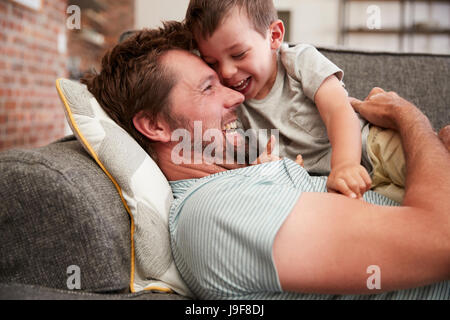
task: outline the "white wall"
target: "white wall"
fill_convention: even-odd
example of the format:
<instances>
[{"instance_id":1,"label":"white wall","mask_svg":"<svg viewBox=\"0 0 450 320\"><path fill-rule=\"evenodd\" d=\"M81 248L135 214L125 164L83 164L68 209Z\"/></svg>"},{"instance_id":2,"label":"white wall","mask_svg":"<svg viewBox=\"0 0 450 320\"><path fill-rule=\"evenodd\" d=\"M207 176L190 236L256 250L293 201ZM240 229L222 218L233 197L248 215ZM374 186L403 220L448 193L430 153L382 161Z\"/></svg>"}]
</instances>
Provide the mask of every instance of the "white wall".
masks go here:
<instances>
[{"instance_id":1,"label":"white wall","mask_svg":"<svg viewBox=\"0 0 450 320\"><path fill-rule=\"evenodd\" d=\"M450 3L429 3L419 2L413 5L407 2L405 6L405 11L404 18L406 27L411 27L413 23L426 25L430 27L450 28ZM396 28L400 26L400 4L395 2L391 3L386 3L374 1L369 1L360 3L355 2L350 4L347 11L347 25L353 27L365 27L368 15L366 11L369 5L376 5L381 9L381 28ZM446 35L423 35L405 36L403 50L410 52L420 52L443 53L450 54L450 36ZM345 44L352 47L360 47L377 50L391 50L395 51L400 49L399 40L399 36L395 35L375 35L351 34L348 38Z\"/></svg>"},{"instance_id":2,"label":"white wall","mask_svg":"<svg viewBox=\"0 0 450 320\"><path fill-rule=\"evenodd\" d=\"M339 14L338 16L339 1L333 0L274 0L275 7L280 10L291 10L291 37L290 42L296 43L300 42L313 44L318 46L323 45L333 45L337 44L338 38L338 24Z\"/></svg>"},{"instance_id":3,"label":"white wall","mask_svg":"<svg viewBox=\"0 0 450 320\"><path fill-rule=\"evenodd\" d=\"M339 0L273 0L279 10L291 10L291 42L297 43L299 42L310 43L317 46L334 46L338 44L339 34ZM161 20L183 20L189 0L136 0L136 28L161 26ZM376 5L380 7L382 27L397 27L399 23L399 5L394 3L371 1L352 3L347 10L347 26L365 26L368 18L367 9L368 5ZM378 35L352 34L347 37L345 45L355 48L395 51L399 50L399 41L397 35ZM406 38L405 43L405 50L413 52L429 52L450 54L450 37L445 35L437 36L426 36L422 35ZM450 5L443 3L437 3L430 5L422 3L417 5L414 14L416 22L430 22L437 23L442 27L450 28ZM411 14L406 14L406 23L411 24Z\"/></svg>"},{"instance_id":4,"label":"white wall","mask_svg":"<svg viewBox=\"0 0 450 320\"><path fill-rule=\"evenodd\" d=\"M274 0L276 7L280 10L290 10L293 23L291 30L291 42L306 42L321 45L337 43L337 33L338 17L337 13L338 7L338 0ZM162 20L183 20L188 6L189 0L136 0L136 28L140 29L146 27L150 28L160 26Z\"/></svg>"},{"instance_id":5,"label":"white wall","mask_svg":"<svg viewBox=\"0 0 450 320\"><path fill-rule=\"evenodd\" d=\"M161 21L168 20L175 20L180 21L184 19L185 15L189 2L189 0L136 0L136 5L135 9L136 15L136 29L148 28L152 28L161 26Z\"/></svg>"}]
</instances>

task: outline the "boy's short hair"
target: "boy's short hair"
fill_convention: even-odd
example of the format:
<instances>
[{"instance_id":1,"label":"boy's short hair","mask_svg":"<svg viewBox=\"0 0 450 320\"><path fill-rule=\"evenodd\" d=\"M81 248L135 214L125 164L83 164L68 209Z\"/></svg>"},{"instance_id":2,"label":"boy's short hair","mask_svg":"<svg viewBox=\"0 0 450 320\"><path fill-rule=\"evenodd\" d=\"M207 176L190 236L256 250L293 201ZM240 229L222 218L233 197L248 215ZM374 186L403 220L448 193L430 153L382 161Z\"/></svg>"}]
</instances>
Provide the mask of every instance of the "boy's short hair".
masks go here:
<instances>
[{"instance_id":1,"label":"boy's short hair","mask_svg":"<svg viewBox=\"0 0 450 320\"><path fill-rule=\"evenodd\" d=\"M200 35L205 39L211 37L227 15L236 7L241 9L245 9L250 21L253 25L254 29L264 37L266 37L269 26L278 19L278 15L272 0L190 0L189 6L187 12L185 21L188 28L196 35Z\"/></svg>"}]
</instances>

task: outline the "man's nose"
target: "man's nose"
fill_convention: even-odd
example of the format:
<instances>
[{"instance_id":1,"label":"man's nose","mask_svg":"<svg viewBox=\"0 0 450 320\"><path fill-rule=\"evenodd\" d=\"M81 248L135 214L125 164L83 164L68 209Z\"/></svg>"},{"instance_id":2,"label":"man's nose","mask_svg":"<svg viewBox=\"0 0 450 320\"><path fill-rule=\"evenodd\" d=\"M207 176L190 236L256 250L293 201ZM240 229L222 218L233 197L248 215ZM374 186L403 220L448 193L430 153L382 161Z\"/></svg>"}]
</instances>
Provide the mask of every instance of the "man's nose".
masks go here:
<instances>
[{"instance_id":1,"label":"man's nose","mask_svg":"<svg viewBox=\"0 0 450 320\"><path fill-rule=\"evenodd\" d=\"M224 61L226 62L221 63L220 68L220 74L222 78L222 79L227 80L231 79L233 77L237 70L234 64L230 62Z\"/></svg>"},{"instance_id":2,"label":"man's nose","mask_svg":"<svg viewBox=\"0 0 450 320\"><path fill-rule=\"evenodd\" d=\"M226 95L226 99L224 105L224 107L228 109L232 108L236 108L240 105L245 101L245 96L242 94L236 91L226 87L223 87L225 91Z\"/></svg>"}]
</instances>

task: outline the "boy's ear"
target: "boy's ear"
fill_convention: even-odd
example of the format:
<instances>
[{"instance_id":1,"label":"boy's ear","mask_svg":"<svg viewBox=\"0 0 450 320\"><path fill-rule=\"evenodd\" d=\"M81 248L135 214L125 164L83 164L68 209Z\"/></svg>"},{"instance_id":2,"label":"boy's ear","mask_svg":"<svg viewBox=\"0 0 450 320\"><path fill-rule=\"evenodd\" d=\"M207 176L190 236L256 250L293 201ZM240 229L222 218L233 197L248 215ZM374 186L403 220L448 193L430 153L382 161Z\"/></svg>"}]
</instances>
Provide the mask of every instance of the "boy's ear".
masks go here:
<instances>
[{"instance_id":1,"label":"boy's ear","mask_svg":"<svg viewBox=\"0 0 450 320\"><path fill-rule=\"evenodd\" d=\"M270 27L270 31L271 49L276 50L280 47L284 40L285 30L284 24L281 20L277 20L271 24Z\"/></svg>"},{"instance_id":2,"label":"boy's ear","mask_svg":"<svg viewBox=\"0 0 450 320\"><path fill-rule=\"evenodd\" d=\"M136 129L142 134L149 139L156 142L161 142L166 143L171 141L171 131L169 125L164 121L158 119L154 121L143 111L142 111L135 115L133 119L133 123Z\"/></svg>"}]
</instances>

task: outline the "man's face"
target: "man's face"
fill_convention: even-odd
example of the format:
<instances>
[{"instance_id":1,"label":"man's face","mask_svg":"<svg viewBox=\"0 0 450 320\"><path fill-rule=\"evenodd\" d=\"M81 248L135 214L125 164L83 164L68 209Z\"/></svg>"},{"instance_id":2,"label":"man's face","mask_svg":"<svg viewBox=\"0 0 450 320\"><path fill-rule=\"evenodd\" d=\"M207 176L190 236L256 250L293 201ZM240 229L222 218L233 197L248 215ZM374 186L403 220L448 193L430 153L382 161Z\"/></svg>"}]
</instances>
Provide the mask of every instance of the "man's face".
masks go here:
<instances>
[{"instance_id":1,"label":"man's face","mask_svg":"<svg viewBox=\"0 0 450 320\"><path fill-rule=\"evenodd\" d=\"M237 131L232 129L237 127L237 118L236 109L244 100L243 95L222 85L217 74L198 57L186 51L176 50L171 50L163 57L163 63L170 68L176 77L176 83L171 92L170 98L172 114L189 128L178 128L181 129L186 129L192 133L194 126L194 122L201 122L202 130L204 132L210 129L220 132L223 138L222 145L226 145L225 141L236 146L243 142L238 137Z\"/></svg>"},{"instance_id":2,"label":"man's face","mask_svg":"<svg viewBox=\"0 0 450 320\"><path fill-rule=\"evenodd\" d=\"M207 39L197 36L196 38L202 58L217 72L225 85L245 95L246 100L253 99L262 99L269 93L276 77L276 57L271 46L271 41L268 29L266 38L255 30L245 11L235 7L224 20L212 36Z\"/></svg>"}]
</instances>

